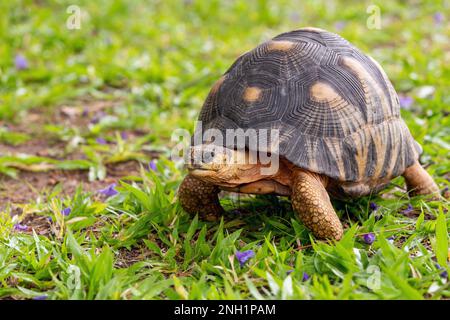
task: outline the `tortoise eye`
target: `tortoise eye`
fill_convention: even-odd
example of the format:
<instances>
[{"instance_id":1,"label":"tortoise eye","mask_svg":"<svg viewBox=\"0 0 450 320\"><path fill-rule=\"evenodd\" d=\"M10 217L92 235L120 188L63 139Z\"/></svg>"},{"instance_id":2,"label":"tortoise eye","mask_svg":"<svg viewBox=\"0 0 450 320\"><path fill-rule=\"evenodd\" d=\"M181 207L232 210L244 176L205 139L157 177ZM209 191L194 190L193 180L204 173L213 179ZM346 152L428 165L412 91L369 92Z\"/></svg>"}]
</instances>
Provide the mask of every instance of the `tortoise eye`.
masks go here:
<instances>
[{"instance_id":1,"label":"tortoise eye","mask_svg":"<svg viewBox=\"0 0 450 320\"><path fill-rule=\"evenodd\" d=\"M203 157L203 161L204 163L208 163L212 162L215 156L215 152L213 151L206 151L205 153L204 151Z\"/></svg>"}]
</instances>

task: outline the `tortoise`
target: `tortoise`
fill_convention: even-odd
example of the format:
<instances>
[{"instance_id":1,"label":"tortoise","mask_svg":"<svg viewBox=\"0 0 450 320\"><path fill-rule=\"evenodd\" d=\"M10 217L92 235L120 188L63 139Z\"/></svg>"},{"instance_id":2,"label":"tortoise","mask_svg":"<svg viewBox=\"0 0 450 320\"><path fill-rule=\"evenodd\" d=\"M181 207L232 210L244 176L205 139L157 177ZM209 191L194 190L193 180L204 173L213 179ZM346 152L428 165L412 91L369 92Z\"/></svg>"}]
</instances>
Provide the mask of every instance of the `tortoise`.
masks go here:
<instances>
[{"instance_id":1,"label":"tortoise","mask_svg":"<svg viewBox=\"0 0 450 320\"><path fill-rule=\"evenodd\" d=\"M187 167L189 172L179 187L179 201L186 212L199 215L207 220L214 220L224 213L217 194L222 190L252 194L272 194L290 197L293 209L307 228L319 239L339 240L343 234L343 227L330 201L330 197L349 200L380 191L394 178L401 175L405 178L408 192L413 196L438 193L439 189L433 179L418 162L422 149L412 136L400 114L399 99L388 77L377 62L338 35L318 28L302 28L281 34L240 56L212 87L200 112L201 133L212 128L225 135L228 129L255 129L259 138L259 129L279 130L277 154L279 158L278 170L270 175L262 174L261 168L267 166L260 161L250 161L249 152L259 147L246 139L244 148L238 149L224 142L216 143L211 139L192 143ZM225 152L206 152L211 145L221 146ZM243 160L232 163L231 158ZM266 151L272 152L272 143Z\"/></svg>"}]
</instances>

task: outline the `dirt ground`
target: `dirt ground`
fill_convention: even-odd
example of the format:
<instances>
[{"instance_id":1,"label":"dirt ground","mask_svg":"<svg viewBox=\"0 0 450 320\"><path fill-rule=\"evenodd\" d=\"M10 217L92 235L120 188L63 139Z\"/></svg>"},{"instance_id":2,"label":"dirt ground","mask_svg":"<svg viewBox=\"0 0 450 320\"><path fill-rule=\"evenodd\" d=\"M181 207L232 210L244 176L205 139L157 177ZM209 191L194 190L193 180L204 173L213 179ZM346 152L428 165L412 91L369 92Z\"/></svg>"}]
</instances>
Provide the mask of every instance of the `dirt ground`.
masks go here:
<instances>
[{"instance_id":1,"label":"dirt ground","mask_svg":"<svg viewBox=\"0 0 450 320\"><path fill-rule=\"evenodd\" d=\"M62 141L42 131L46 124L58 124L70 128L76 128L80 130L87 130L88 125L94 122L110 109L115 107L118 102L106 101L91 101L87 99L75 102L73 106L65 105L50 110L45 108L31 110L17 123L4 122L0 121L0 127L5 127L14 132L24 133L33 138L17 146L0 143L0 155L9 155L26 154L52 158L60 160L65 159L85 159L85 155L75 150L67 153L66 146L67 142ZM62 195L73 195L77 187L81 182L84 191L94 192L118 181L121 177L139 174L140 166L137 161L128 161L126 162L106 165L107 171L106 178L102 181L88 181L88 170L53 170L41 172L20 171L16 179L11 178L0 174L0 211L10 205L14 215L21 212L17 205L26 203L39 196L46 197L56 185L61 184ZM129 139L144 134L137 129L124 131ZM149 157L155 157L152 153Z\"/></svg>"},{"instance_id":2,"label":"dirt ground","mask_svg":"<svg viewBox=\"0 0 450 320\"><path fill-rule=\"evenodd\" d=\"M9 204L14 208L14 204L24 204L39 196L44 196L49 194L53 188L59 184L61 185L62 195L73 195L80 182L83 186L83 190L87 192L94 192L105 187L110 184L118 181L121 177L131 175L138 175L140 167L138 163L133 160L128 162L120 163L107 166L107 177L102 181L88 181L88 171L78 170L68 171L58 170L43 172L29 172L21 171L17 179L13 179L5 176L0 176L0 210L5 208Z\"/></svg>"}]
</instances>

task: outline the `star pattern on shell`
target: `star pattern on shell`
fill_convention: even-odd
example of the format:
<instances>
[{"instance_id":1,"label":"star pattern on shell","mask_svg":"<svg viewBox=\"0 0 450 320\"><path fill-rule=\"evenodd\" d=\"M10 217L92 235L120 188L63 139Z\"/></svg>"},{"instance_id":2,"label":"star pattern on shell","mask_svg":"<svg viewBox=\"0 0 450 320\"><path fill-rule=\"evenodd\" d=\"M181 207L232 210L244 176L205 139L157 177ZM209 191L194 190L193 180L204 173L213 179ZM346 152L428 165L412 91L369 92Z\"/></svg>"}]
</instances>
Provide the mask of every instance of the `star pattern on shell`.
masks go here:
<instances>
[{"instance_id":1,"label":"star pattern on shell","mask_svg":"<svg viewBox=\"0 0 450 320\"><path fill-rule=\"evenodd\" d=\"M324 174L340 181L360 181L366 179L377 181L397 176L416 160L421 151L400 116L399 99L385 72L375 60L361 52L339 35L316 28L305 28L281 34L239 57L235 62L214 85L204 104L199 118L204 130L214 128L224 132L228 129L280 129L279 154L301 168Z\"/></svg>"}]
</instances>

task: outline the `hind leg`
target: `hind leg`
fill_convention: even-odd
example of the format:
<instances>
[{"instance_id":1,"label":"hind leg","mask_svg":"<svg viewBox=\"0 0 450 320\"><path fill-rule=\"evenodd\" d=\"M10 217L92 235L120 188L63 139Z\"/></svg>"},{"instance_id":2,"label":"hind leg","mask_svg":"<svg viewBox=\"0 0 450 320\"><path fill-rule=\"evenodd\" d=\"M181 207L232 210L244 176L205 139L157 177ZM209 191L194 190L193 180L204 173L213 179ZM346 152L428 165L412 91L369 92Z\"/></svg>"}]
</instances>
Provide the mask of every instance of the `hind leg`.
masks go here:
<instances>
[{"instance_id":1,"label":"hind leg","mask_svg":"<svg viewBox=\"0 0 450 320\"><path fill-rule=\"evenodd\" d=\"M181 184L178 192L180 203L185 211L192 215L199 214L201 218L210 221L215 221L224 213L224 209L221 206L218 197L220 190L217 186L207 183L195 178L191 175L187 175Z\"/></svg>"},{"instance_id":2,"label":"hind leg","mask_svg":"<svg viewBox=\"0 0 450 320\"><path fill-rule=\"evenodd\" d=\"M420 195L434 194L439 197L439 189L437 185L432 178L425 169L421 166L419 162L417 162L406 169L403 175L405 179L407 187L409 194L413 196Z\"/></svg>"},{"instance_id":3,"label":"hind leg","mask_svg":"<svg viewBox=\"0 0 450 320\"><path fill-rule=\"evenodd\" d=\"M291 200L293 208L299 215L300 219L312 232L317 238L324 239L329 239L340 240L343 234L343 227L330 201L324 182L320 176L306 171L298 170L293 173L293 180Z\"/></svg>"}]
</instances>

